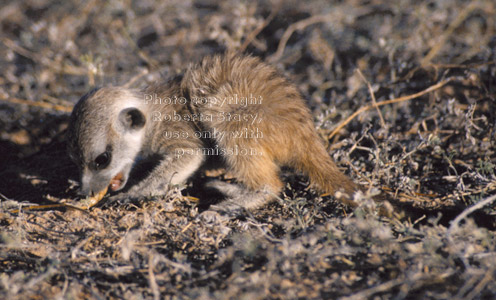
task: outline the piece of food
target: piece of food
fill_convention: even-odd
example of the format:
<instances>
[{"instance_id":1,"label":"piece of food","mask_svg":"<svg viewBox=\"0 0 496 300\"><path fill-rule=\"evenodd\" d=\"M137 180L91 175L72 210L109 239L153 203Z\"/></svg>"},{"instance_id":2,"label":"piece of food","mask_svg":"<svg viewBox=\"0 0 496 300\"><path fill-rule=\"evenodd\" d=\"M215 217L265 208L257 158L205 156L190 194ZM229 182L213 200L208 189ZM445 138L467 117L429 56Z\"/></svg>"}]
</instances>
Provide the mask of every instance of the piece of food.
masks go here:
<instances>
[{"instance_id":1,"label":"piece of food","mask_svg":"<svg viewBox=\"0 0 496 300\"><path fill-rule=\"evenodd\" d=\"M108 190L108 187L107 187L101 191L94 196L93 197L89 197L80 201L79 202L77 206L78 207L86 210L94 206L101 201L102 198L104 197Z\"/></svg>"}]
</instances>

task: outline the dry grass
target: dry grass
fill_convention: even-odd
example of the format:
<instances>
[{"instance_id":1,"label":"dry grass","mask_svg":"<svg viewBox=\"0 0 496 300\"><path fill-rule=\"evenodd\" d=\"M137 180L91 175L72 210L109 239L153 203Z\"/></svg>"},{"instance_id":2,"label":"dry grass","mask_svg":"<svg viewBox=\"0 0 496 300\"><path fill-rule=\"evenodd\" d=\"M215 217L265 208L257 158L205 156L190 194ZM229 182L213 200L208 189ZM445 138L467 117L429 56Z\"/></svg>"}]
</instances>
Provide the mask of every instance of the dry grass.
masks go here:
<instances>
[{"instance_id":1,"label":"dry grass","mask_svg":"<svg viewBox=\"0 0 496 300\"><path fill-rule=\"evenodd\" d=\"M0 7L0 153L0 299L93 299L114 298L137 299L450 299L491 299L496 296L495 176L496 6L492 0L466 1L324 1L245 2L185 1L113 1L91 0L81 5L76 1L8 1ZM330 139L329 150L339 165L356 181L370 188L380 188L394 197L395 202L420 215L418 220L383 219L371 213L367 202L354 211L348 211L328 197L323 198L306 188L305 178L284 172L288 186L278 202L234 220L216 214L200 215L196 199L182 196L189 191L177 186L164 196L125 204L105 203L86 212L72 209L22 210L23 206L75 198L77 171L65 155L63 135L70 109L79 97L95 85L123 85L138 87L178 72L205 55L228 50L252 53L274 64L297 85L312 108L320 134ZM476 204L475 208L450 224L466 207Z\"/></svg>"}]
</instances>

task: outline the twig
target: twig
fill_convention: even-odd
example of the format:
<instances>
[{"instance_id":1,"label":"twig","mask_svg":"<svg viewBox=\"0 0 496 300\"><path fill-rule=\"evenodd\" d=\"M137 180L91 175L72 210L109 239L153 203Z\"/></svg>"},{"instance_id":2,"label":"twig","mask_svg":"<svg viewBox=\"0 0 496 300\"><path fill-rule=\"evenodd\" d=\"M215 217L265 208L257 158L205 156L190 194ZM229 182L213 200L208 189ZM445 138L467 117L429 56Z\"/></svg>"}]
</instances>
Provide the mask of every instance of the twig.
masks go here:
<instances>
[{"instance_id":1,"label":"twig","mask_svg":"<svg viewBox=\"0 0 496 300\"><path fill-rule=\"evenodd\" d=\"M380 292L384 292L390 290L396 286L399 285L405 281L403 278L397 278L386 282L362 291L349 296L340 298L340 300L345 300L366 299L371 296L375 294ZM419 277L421 276L416 276Z\"/></svg>"},{"instance_id":2,"label":"twig","mask_svg":"<svg viewBox=\"0 0 496 300\"><path fill-rule=\"evenodd\" d=\"M281 243L284 241L275 237L274 236L270 229L266 228L268 224L261 223L256 220L253 216L250 216L247 221L247 224L251 225L258 229L263 236L269 241L273 243Z\"/></svg>"},{"instance_id":3,"label":"twig","mask_svg":"<svg viewBox=\"0 0 496 300\"><path fill-rule=\"evenodd\" d=\"M487 62L474 63L464 64L441 64L433 63L432 66L438 68L451 69L455 68L464 69L472 69L490 66L491 65L496 64L496 61L489 61Z\"/></svg>"},{"instance_id":4,"label":"twig","mask_svg":"<svg viewBox=\"0 0 496 300\"><path fill-rule=\"evenodd\" d=\"M155 300L159 300L160 298L160 293L158 285L156 281L155 275L153 271L153 268L155 264L155 256L153 251L149 256L148 264L148 268L149 284L153 294L153 299Z\"/></svg>"},{"instance_id":5,"label":"twig","mask_svg":"<svg viewBox=\"0 0 496 300\"><path fill-rule=\"evenodd\" d=\"M1 193L0 193L0 197L4 199L4 201L14 201L3 194Z\"/></svg>"},{"instance_id":6,"label":"twig","mask_svg":"<svg viewBox=\"0 0 496 300\"><path fill-rule=\"evenodd\" d=\"M256 37L273 19L276 15L280 8L282 3L282 0L276 0L276 3L274 3L271 12L267 18L256 28L251 32L250 32L241 46L238 50L238 53L243 53L250 44Z\"/></svg>"},{"instance_id":7,"label":"twig","mask_svg":"<svg viewBox=\"0 0 496 300\"><path fill-rule=\"evenodd\" d=\"M181 231L181 233L183 233L189 229L193 224L193 222L189 222Z\"/></svg>"},{"instance_id":8,"label":"twig","mask_svg":"<svg viewBox=\"0 0 496 300\"><path fill-rule=\"evenodd\" d=\"M488 269L485 273L483 277L479 282L472 290L470 293L466 295L464 299L475 299L479 294L480 296L482 291L487 285L487 284L494 281L494 277L493 276L495 269L494 267Z\"/></svg>"},{"instance_id":9,"label":"twig","mask_svg":"<svg viewBox=\"0 0 496 300\"><path fill-rule=\"evenodd\" d=\"M477 210L482 208L487 205L490 204L496 200L496 195L487 198L466 209L459 215L454 219L449 228L447 232L447 236L448 240L452 241L451 237L454 230L458 229L460 221L464 219L470 214Z\"/></svg>"},{"instance_id":10,"label":"twig","mask_svg":"<svg viewBox=\"0 0 496 300\"><path fill-rule=\"evenodd\" d=\"M419 273L412 276L408 278L397 278L367 289L346 297L341 297L340 300L352 300L367 299L375 294L389 291L395 287L402 284L412 282L418 284L419 281L428 282L437 281L441 281L445 278L451 276L454 272L450 270L442 274L435 276L428 274Z\"/></svg>"},{"instance_id":11,"label":"twig","mask_svg":"<svg viewBox=\"0 0 496 300\"><path fill-rule=\"evenodd\" d=\"M275 53L268 58L268 62L273 62L277 61L281 58L287 43L292 34L296 31L301 30L311 25L318 23L328 22L333 20L332 18L332 14L327 14L323 15L319 15L310 17L297 22L290 25L286 30L281 38L280 43L279 41L278 47Z\"/></svg>"},{"instance_id":12,"label":"twig","mask_svg":"<svg viewBox=\"0 0 496 300\"><path fill-rule=\"evenodd\" d=\"M54 61L47 58L46 57L42 58L36 53L30 50L28 50L18 45L14 41L4 37L0 39L0 40L5 46L13 51L38 63L48 68L49 69L61 74L78 75L87 75L87 70L83 68L67 64L62 64L59 62Z\"/></svg>"},{"instance_id":13,"label":"twig","mask_svg":"<svg viewBox=\"0 0 496 300\"><path fill-rule=\"evenodd\" d=\"M374 105L374 104L369 105L361 107L360 109L355 112L345 120L339 124L335 130L327 137L330 139L336 135L339 131L358 115L373 108L385 105L397 103L417 98L438 89L442 87L448 83L456 79L456 77L451 77L434 85L420 92L410 95L392 99L379 102Z\"/></svg>"},{"instance_id":14,"label":"twig","mask_svg":"<svg viewBox=\"0 0 496 300\"><path fill-rule=\"evenodd\" d=\"M67 100L58 98L47 94L43 94L41 97L41 99L49 102L50 103L59 103L56 105L59 105L72 108L74 105L73 103Z\"/></svg>"},{"instance_id":15,"label":"twig","mask_svg":"<svg viewBox=\"0 0 496 300\"><path fill-rule=\"evenodd\" d=\"M152 58L146 53L140 49L126 28L122 23L118 23L120 28L119 27L120 31L134 49L138 54L147 64L151 69L157 69L159 64L156 60Z\"/></svg>"},{"instance_id":16,"label":"twig","mask_svg":"<svg viewBox=\"0 0 496 300\"><path fill-rule=\"evenodd\" d=\"M381 121L383 128L386 128L386 124L383 117L381 112L378 106L377 105L376 98L374 92L370 83L365 77L361 71L360 69L357 69L358 74L359 74L363 81L367 84L369 92L371 96L373 104L375 107L377 111Z\"/></svg>"},{"instance_id":17,"label":"twig","mask_svg":"<svg viewBox=\"0 0 496 300\"><path fill-rule=\"evenodd\" d=\"M123 86L125 88L130 88L136 81L149 73L148 69L145 68L140 71L142 72L140 72L127 81Z\"/></svg>"},{"instance_id":18,"label":"twig","mask_svg":"<svg viewBox=\"0 0 496 300\"><path fill-rule=\"evenodd\" d=\"M9 211L9 212L13 214L17 214L21 211L34 211L50 209L57 208L61 208L72 209L88 213L88 209L83 208L68 204L64 203L53 203L55 204L35 205L26 206L22 206L20 207L22 208Z\"/></svg>"},{"instance_id":19,"label":"twig","mask_svg":"<svg viewBox=\"0 0 496 300\"><path fill-rule=\"evenodd\" d=\"M441 36L438 41L421 61L421 66L424 67L431 62L431 61L438 53L442 48L448 39L454 31L468 16L477 6L477 2L478 1L474 0L464 8L456 18L449 26L446 30Z\"/></svg>"},{"instance_id":20,"label":"twig","mask_svg":"<svg viewBox=\"0 0 496 300\"><path fill-rule=\"evenodd\" d=\"M72 111L72 107L68 107L66 106L48 103L44 102L40 102L22 99L17 98L13 97L8 98L3 95L0 95L0 100L3 101L17 104L21 104L38 107L66 112L70 112Z\"/></svg>"}]
</instances>

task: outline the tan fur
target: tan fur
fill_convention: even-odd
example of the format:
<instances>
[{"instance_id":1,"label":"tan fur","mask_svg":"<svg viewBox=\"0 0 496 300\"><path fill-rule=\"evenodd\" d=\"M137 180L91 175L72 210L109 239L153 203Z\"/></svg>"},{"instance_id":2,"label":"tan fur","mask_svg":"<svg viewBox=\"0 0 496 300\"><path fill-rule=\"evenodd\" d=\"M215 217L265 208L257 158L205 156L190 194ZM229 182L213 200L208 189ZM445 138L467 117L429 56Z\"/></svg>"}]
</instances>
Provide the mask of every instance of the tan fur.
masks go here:
<instances>
[{"instance_id":1,"label":"tan fur","mask_svg":"<svg viewBox=\"0 0 496 300\"><path fill-rule=\"evenodd\" d=\"M200 64L189 69L181 84L184 89L188 90L192 98L211 97L220 100L235 94L239 97L262 96L262 104L244 107L238 105L205 107L193 105L193 111L215 114L221 112L230 112L234 114L260 114L263 121L258 124L227 122L210 122L203 125L211 129L229 132L246 128L251 131L257 129L265 135L260 139L238 139L218 140L217 143L222 147L239 147L249 149L256 148L263 152L262 157L226 157L230 170L238 180L254 191L266 188L277 195L281 191L283 185L279 178L279 166L290 166L308 175L312 183L323 191L333 195L339 190L350 196L359 189L350 179L341 173L329 156L313 125L312 116L296 88L279 75L274 68L253 57L240 57L228 55L205 58Z\"/></svg>"}]
</instances>

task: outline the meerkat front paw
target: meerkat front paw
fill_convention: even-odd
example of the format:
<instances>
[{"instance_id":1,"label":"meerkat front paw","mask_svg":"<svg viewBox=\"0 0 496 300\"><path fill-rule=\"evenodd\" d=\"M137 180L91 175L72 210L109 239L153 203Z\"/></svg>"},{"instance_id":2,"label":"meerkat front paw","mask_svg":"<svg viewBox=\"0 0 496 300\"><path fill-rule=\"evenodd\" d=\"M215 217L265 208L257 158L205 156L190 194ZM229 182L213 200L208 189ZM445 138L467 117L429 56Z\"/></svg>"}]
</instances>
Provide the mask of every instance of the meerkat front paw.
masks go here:
<instances>
[{"instance_id":1,"label":"meerkat front paw","mask_svg":"<svg viewBox=\"0 0 496 300\"><path fill-rule=\"evenodd\" d=\"M129 193L125 192L127 193L120 193L108 196L101 201L106 205L112 205L117 204L119 205L132 203L147 198L146 196L135 193Z\"/></svg>"}]
</instances>

